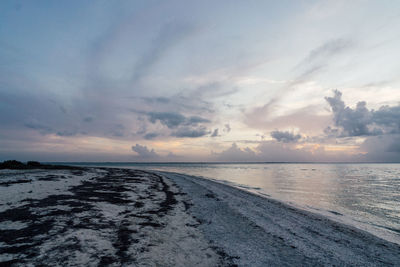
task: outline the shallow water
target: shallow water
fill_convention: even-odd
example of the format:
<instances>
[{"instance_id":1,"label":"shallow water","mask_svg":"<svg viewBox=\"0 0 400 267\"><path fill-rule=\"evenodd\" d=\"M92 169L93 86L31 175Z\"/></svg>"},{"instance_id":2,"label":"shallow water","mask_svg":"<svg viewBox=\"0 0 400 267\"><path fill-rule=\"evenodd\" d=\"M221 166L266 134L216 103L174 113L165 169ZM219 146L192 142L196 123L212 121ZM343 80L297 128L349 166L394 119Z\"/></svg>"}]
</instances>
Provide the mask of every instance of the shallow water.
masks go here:
<instances>
[{"instance_id":1,"label":"shallow water","mask_svg":"<svg viewBox=\"0 0 400 267\"><path fill-rule=\"evenodd\" d=\"M287 202L328 215L338 218L349 218L353 221L375 228L383 229L396 237L396 239L400 238L400 164L280 164L258 163L249 164L181 163L106 163L90 165L144 169L142 170L157 170L175 172L205 177L231 183L244 189Z\"/></svg>"}]
</instances>

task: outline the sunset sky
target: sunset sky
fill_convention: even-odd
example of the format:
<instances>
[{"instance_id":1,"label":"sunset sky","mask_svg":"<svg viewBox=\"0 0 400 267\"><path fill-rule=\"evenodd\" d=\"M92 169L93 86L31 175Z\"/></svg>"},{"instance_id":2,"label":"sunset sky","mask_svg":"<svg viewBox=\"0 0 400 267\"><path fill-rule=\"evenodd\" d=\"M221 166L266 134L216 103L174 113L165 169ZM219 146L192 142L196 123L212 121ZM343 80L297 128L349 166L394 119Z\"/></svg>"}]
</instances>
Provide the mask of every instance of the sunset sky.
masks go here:
<instances>
[{"instance_id":1,"label":"sunset sky","mask_svg":"<svg viewBox=\"0 0 400 267\"><path fill-rule=\"evenodd\" d=\"M0 1L0 160L8 159L50 161L325 161L344 162L374 161L385 162L400 161L400 2L396 1L104 1Z\"/></svg>"}]
</instances>

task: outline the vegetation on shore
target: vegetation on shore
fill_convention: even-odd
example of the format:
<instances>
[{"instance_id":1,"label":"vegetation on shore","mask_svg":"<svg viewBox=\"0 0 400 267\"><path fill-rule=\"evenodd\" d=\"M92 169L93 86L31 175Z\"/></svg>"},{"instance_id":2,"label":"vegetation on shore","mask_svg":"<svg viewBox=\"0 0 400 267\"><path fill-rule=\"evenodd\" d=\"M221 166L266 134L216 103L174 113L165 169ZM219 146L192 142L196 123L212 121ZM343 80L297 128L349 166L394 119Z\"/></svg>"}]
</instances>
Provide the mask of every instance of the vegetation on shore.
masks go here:
<instances>
[{"instance_id":1,"label":"vegetation on shore","mask_svg":"<svg viewBox=\"0 0 400 267\"><path fill-rule=\"evenodd\" d=\"M17 170L32 169L77 169L78 167L69 166L55 165L43 164L39 162L35 161L29 161L25 163L19 161L13 160L7 160L1 163L0 164L0 169L13 169Z\"/></svg>"}]
</instances>

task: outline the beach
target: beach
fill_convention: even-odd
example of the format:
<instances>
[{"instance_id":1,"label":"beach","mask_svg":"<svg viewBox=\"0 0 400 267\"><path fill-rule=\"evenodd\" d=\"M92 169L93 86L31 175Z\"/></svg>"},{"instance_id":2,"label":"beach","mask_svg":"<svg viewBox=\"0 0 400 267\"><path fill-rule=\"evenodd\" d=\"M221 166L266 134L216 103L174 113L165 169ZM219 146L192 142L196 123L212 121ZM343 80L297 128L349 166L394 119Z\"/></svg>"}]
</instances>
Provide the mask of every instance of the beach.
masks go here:
<instances>
[{"instance_id":1,"label":"beach","mask_svg":"<svg viewBox=\"0 0 400 267\"><path fill-rule=\"evenodd\" d=\"M347 266L400 266L400 246L382 239L362 230L332 220L323 216L299 209L279 201L207 179L177 173L113 168L69 168L53 170L38 169L26 170L0 170L0 265L96 266L296 266L334 265Z\"/></svg>"}]
</instances>

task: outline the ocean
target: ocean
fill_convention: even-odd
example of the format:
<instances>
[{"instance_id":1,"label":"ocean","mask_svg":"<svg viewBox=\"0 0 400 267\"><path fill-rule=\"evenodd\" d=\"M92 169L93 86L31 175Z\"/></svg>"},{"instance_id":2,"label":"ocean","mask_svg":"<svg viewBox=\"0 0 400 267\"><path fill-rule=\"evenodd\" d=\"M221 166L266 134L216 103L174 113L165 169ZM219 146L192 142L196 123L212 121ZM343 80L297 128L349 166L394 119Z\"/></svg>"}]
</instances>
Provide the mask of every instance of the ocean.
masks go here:
<instances>
[{"instance_id":1,"label":"ocean","mask_svg":"<svg viewBox=\"0 0 400 267\"><path fill-rule=\"evenodd\" d=\"M271 163L127 163L72 163L76 165L114 167L175 172L207 178L235 186L254 193L282 201L303 209L309 210L374 233L386 239L398 242L400 238L400 164L339 164Z\"/></svg>"}]
</instances>

